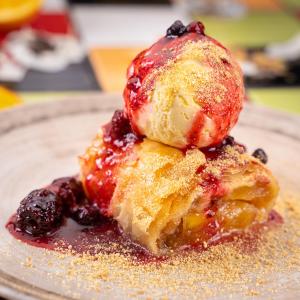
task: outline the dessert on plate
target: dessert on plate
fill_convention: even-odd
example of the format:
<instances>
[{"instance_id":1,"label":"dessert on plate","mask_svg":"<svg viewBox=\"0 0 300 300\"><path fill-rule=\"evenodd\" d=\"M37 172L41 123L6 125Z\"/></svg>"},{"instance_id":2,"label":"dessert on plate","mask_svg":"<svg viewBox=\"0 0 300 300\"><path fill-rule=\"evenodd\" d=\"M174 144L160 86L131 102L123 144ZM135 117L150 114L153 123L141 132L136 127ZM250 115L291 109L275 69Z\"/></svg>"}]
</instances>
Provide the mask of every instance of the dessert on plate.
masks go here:
<instances>
[{"instance_id":1,"label":"dessert on plate","mask_svg":"<svg viewBox=\"0 0 300 300\"><path fill-rule=\"evenodd\" d=\"M206 35L202 22L193 22L186 26L177 20L167 31L166 35L135 57L128 69L126 86L124 90L124 109L115 111L110 122L101 127L91 144L80 158L80 175L75 177L57 179L49 186L32 192L23 199L17 212L7 225L17 238L20 231L24 241L29 235L31 240L54 236L69 218L86 227L98 226L104 222L112 222L118 229L118 234L128 239L154 255L165 255L175 250L205 248L231 236L255 230L260 226L265 226L277 214L272 210L279 190L276 180L266 165L268 155L261 149L257 149L252 155L248 154L245 147L229 135L239 116L245 96L242 72L231 52L217 41Z\"/></svg>"}]
</instances>

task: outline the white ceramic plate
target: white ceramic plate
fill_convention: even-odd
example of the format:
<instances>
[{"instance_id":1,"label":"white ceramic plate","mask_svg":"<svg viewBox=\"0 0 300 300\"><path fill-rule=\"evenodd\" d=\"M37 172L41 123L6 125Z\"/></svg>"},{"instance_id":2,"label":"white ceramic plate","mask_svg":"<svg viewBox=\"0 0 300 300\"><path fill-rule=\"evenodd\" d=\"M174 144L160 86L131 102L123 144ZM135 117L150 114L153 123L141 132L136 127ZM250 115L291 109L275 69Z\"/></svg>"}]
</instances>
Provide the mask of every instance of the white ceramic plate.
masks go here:
<instances>
[{"instance_id":1,"label":"white ceramic plate","mask_svg":"<svg viewBox=\"0 0 300 300\"><path fill-rule=\"evenodd\" d=\"M45 255L51 258L53 253L47 253L42 249L32 247L16 241L10 236L5 228L5 224L10 215L15 212L21 199L33 189L45 185L57 177L72 175L78 172L77 156L83 152L101 124L108 120L114 110L122 105L121 97L114 95L95 94L75 99L68 99L64 101L18 107L14 109L0 112L0 295L15 299L59 299L71 297L86 299L98 298L99 296L95 291L91 292L84 291L74 282L71 293L65 287L61 276L57 275L57 266L44 265ZM257 147L263 147L269 155L269 166L280 179L281 183L300 189L300 118L254 106L247 105L242 114L238 125L234 130L233 135L240 141L247 145L250 152ZM102 290L100 299L122 299L128 297L128 291L116 289ZM295 299L300 297L300 281L299 285L292 291L278 289L278 294L274 294L271 298L286 299ZM35 259L35 266L31 268L24 266L24 257L29 255ZM184 298L184 295L179 295L175 293L170 298ZM299 279L300 270L295 276ZM152 291L148 291L151 297Z\"/></svg>"}]
</instances>

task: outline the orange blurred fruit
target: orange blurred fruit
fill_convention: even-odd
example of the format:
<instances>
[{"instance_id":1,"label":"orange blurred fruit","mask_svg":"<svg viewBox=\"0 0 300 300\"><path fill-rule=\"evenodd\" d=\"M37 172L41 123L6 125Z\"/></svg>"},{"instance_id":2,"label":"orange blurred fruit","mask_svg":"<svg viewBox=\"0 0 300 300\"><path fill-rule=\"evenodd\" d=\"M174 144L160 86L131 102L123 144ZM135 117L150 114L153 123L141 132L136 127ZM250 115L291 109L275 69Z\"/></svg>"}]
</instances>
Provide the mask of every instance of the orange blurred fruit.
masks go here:
<instances>
[{"instance_id":1,"label":"orange blurred fruit","mask_svg":"<svg viewBox=\"0 0 300 300\"><path fill-rule=\"evenodd\" d=\"M0 30L6 30L13 29L22 25L30 21L33 16L38 12L42 4L43 0L0 0Z\"/></svg>"},{"instance_id":2,"label":"orange blurred fruit","mask_svg":"<svg viewBox=\"0 0 300 300\"><path fill-rule=\"evenodd\" d=\"M0 109L6 108L17 105L23 102L21 100L18 96L18 95L2 86L0 86Z\"/></svg>"}]
</instances>

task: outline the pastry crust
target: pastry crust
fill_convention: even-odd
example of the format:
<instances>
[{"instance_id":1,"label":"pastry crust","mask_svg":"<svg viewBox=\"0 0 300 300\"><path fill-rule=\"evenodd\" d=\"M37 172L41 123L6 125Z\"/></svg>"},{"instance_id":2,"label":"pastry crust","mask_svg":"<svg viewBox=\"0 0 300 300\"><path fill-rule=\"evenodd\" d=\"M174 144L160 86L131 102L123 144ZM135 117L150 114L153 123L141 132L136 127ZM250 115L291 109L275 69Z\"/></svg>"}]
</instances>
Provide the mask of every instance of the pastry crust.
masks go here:
<instances>
[{"instance_id":1,"label":"pastry crust","mask_svg":"<svg viewBox=\"0 0 300 300\"><path fill-rule=\"evenodd\" d=\"M205 152L196 148L188 150L186 152L145 138L142 142L132 146L115 168L115 188L111 197L108 210L111 216L118 221L122 229L134 239L155 254L161 254L169 247L177 247L198 242L205 241L211 237L203 234L210 220L207 215L208 210L212 210L214 214L213 220L219 224L215 234L235 230L243 230L254 224L266 221L278 193L278 184L270 171L257 159L243 152L239 145L227 146L215 157L211 158ZM95 170L94 165L90 163L89 152L95 164L97 153L103 153L102 135L98 134L97 140L93 144L81 161L82 167L82 181L85 186L88 178Z\"/></svg>"},{"instance_id":2,"label":"pastry crust","mask_svg":"<svg viewBox=\"0 0 300 300\"><path fill-rule=\"evenodd\" d=\"M149 140L145 140L142 144L137 147L138 159L134 166L124 168L120 171L117 186L111 202L112 212L114 216L125 231L129 233L136 240L148 248L152 252L157 253L160 245L163 241L162 236L174 233L182 218L188 211L194 201L202 195L203 189L198 185L199 177L197 174L197 168L205 163L205 155L196 149L188 151L185 156L176 149Z\"/></svg>"}]
</instances>

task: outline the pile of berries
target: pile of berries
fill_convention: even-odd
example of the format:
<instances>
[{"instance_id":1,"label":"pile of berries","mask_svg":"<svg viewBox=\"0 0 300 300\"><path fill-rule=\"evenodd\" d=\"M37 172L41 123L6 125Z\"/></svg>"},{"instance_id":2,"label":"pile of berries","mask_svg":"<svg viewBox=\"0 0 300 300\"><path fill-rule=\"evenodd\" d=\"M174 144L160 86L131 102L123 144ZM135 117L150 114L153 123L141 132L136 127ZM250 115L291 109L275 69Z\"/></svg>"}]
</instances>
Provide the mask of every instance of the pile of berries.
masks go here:
<instances>
[{"instance_id":1,"label":"pile of berries","mask_svg":"<svg viewBox=\"0 0 300 300\"><path fill-rule=\"evenodd\" d=\"M64 220L66 216L73 219L81 225L92 225L100 222L103 217L100 215L98 207L89 203L85 195L81 182L74 177L66 177L64 178L56 179L48 187L32 191L31 193L22 200L16 214L16 229L34 236L43 236L48 235L57 230Z\"/></svg>"},{"instance_id":2,"label":"pile of berries","mask_svg":"<svg viewBox=\"0 0 300 300\"><path fill-rule=\"evenodd\" d=\"M179 37L186 33L198 33L204 35L204 32L205 28L203 24L203 23L195 21L192 22L186 26L184 26L182 22L179 20L177 20L168 28L166 33L166 37L171 38Z\"/></svg>"}]
</instances>

